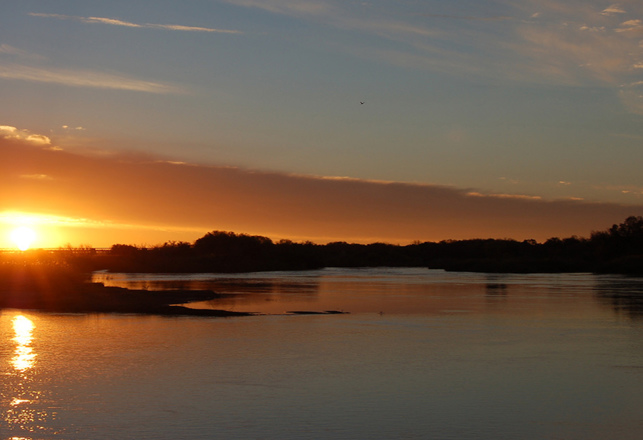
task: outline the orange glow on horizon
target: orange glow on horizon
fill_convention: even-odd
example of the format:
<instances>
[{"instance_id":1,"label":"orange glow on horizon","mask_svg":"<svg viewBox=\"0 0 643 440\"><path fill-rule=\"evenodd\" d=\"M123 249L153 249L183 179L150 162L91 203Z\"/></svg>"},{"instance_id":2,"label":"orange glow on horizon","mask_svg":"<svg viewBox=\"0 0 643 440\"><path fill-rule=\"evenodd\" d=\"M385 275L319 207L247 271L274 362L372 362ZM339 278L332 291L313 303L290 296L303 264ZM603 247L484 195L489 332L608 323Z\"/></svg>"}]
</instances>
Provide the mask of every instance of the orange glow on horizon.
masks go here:
<instances>
[{"instance_id":1,"label":"orange glow on horizon","mask_svg":"<svg viewBox=\"0 0 643 440\"><path fill-rule=\"evenodd\" d=\"M70 246L74 247L85 246L97 248L108 248L115 244L126 244L146 247L160 245L169 241L181 241L192 242L211 231L205 228L162 226L142 224L131 224L72 217L14 211L0 212L0 248L5 250L54 249Z\"/></svg>"},{"instance_id":2,"label":"orange glow on horizon","mask_svg":"<svg viewBox=\"0 0 643 440\"><path fill-rule=\"evenodd\" d=\"M106 249L116 243L150 247L172 241L191 242L214 230L265 236L272 239L308 240L322 244L329 241L344 241L358 243L386 242L396 244L454 239L491 238L532 239L543 241L553 237L584 236L642 212L643 207L564 200L546 200L494 194L483 196L481 192L431 184L394 183L354 179L325 178L211 165L184 165L124 154L116 156L95 156L40 149L0 140L0 166L7 170L0 175L3 179L3 207L8 211L0 212L0 249L16 249L8 234L20 225L30 227L38 233L38 240L31 244L32 248L50 248L87 246ZM46 186L34 176L48 176Z\"/></svg>"},{"instance_id":3,"label":"orange glow on horizon","mask_svg":"<svg viewBox=\"0 0 643 440\"><path fill-rule=\"evenodd\" d=\"M0 212L0 231L4 231L0 236L0 249L17 249L21 251L36 248L52 248L64 245L61 241L62 235L59 230L55 217L45 215L12 211Z\"/></svg>"}]
</instances>

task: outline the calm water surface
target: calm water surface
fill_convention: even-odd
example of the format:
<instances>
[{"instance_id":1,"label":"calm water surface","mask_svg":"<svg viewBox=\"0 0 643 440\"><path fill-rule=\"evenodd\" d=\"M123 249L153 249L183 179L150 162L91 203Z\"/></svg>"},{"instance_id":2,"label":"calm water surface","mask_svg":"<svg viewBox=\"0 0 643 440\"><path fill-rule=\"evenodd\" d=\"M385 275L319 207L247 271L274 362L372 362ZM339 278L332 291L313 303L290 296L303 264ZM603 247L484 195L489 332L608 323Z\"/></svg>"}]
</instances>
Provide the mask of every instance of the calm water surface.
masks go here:
<instances>
[{"instance_id":1,"label":"calm water surface","mask_svg":"<svg viewBox=\"0 0 643 440\"><path fill-rule=\"evenodd\" d=\"M261 273L237 275L156 275L96 274L96 279L111 285L150 288L209 288L227 295L222 299L192 306L258 312L264 315L238 318L170 318L118 315L63 315L4 310L0 316L0 438L5 439L460 439L640 439L643 428L643 279L583 274L515 275L460 274L420 269L327 269L318 271ZM345 310L350 315L290 315L283 312Z\"/></svg>"}]
</instances>

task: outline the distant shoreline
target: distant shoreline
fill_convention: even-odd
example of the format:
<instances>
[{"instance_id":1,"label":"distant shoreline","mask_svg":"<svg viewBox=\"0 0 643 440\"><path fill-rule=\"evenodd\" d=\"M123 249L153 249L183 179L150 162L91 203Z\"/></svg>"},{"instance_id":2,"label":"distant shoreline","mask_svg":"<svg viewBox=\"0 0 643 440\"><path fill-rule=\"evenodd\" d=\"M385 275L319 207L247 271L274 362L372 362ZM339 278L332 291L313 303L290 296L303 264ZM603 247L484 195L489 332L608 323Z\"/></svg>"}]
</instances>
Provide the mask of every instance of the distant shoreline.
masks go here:
<instances>
[{"instance_id":1,"label":"distant shoreline","mask_svg":"<svg viewBox=\"0 0 643 440\"><path fill-rule=\"evenodd\" d=\"M168 242L160 246L145 248L121 244L113 245L109 251L97 252L91 249L67 249L68 261L89 271L104 269L114 272L147 273L238 273L260 271L320 269L326 267L426 267L455 271L526 273L586 272L643 275L643 217L628 217L625 221L606 230L593 232L590 238L573 237L553 238L539 244L535 240L489 239L451 240L397 245L383 243L359 244L336 242L320 245L309 242L297 243L287 240L273 241L266 237L218 231L208 233L193 243L179 242Z\"/></svg>"},{"instance_id":2,"label":"distant shoreline","mask_svg":"<svg viewBox=\"0 0 643 440\"><path fill-rule=\"evenodd\" d=\"M99 252L89 247L61 249L57 251L29 251L22 253L0 254L0 308L34 309L60 312L99 313L134 313L173 316L181 315L202 316L245 316L253 314L216 310L198 310L176 305L218 298L212 291L179 291L151 292L144 290L131 290L90 283L90 274L97 270L131 273L238 273L283 270L292 271L318 269L326 267L419 267L458 272L503 273L585 273L643 275L643 217L628 217L624 222L605 231L594 232L590 238L553 238L544 243L537 243L533 240L487 239L417 243L404 246L379 243L364 245L341 242L318 245L310 242L296 243L285 240L275 243L265 237L217 231L209 233L194 243L172 242L152 248L139 248L128 245L114 245L109 251Z\"/></svg>"}]
</instances>

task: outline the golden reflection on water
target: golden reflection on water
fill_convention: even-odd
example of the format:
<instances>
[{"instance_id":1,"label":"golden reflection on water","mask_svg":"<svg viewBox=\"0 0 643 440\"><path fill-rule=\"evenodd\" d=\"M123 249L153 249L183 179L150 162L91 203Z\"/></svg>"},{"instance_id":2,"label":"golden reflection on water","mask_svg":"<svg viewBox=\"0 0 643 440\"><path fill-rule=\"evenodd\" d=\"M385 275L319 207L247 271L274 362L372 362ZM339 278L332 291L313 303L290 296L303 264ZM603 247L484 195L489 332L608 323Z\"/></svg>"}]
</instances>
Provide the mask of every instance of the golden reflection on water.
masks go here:
<instances>
[{"instance_id":1,"label":"golden reflection on water","mask_svg":"<svg viewBox=\"0 0 643 440\"><path fill-rule=\"evenodd\" d=\"M31 320L21 315L17 315L13 320L13 328L16 336L13 339L17 344L14 357L12 359L12 364L15 370L19 372L23 372L34 367L36 355L33 351L32 345L34 324Z\"/></svg>"},{"instance_id":2,"label":"golden reflection on water","mask_svg":"<svg viewBox=\"0 0 643 440\"><path fill-rule=\"evenodd\" d=\"M12 320L14 335L12 339L16 344L14 355L9 361L13 371L6 374L3 385L5 398L0 425L5 425L5 429L16 434L29 434L47 432L46 423L52 417L49 412L40 408L42 392L35 389L36 360L37 356L32 345L34 338L35 325L32 320L22 315L15 315ZM33 437L16 436L8 438L14 440L30 439Z\"/></svg>"}]
</instances>

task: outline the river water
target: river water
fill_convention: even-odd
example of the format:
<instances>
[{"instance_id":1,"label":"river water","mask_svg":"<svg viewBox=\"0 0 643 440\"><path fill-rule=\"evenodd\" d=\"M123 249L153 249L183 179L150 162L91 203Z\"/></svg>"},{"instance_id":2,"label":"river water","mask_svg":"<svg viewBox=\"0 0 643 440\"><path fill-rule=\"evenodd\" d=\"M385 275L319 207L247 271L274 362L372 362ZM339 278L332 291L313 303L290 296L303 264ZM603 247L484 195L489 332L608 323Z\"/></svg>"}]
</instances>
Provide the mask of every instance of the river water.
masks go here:
<instances>
[{"instance_id":1,"label":"river water","mask_svg":"<svg viewBox=\"0 0 643 440\"><path fill-rule=\"evenodd\" d=\"M226 295L220 299L191 306L262 313L252 317L216 318L51 314L5 309L0 316L0 438L18 440L53 439L616 439L640 439L643 426L643 278L584 274L489 275L431 270L381 268L218 275L95 274L95 279L110 285L149 288L210 288ZM347 314L291 314L285 312L340 310Z\"/></svg>"}]
</instances>

